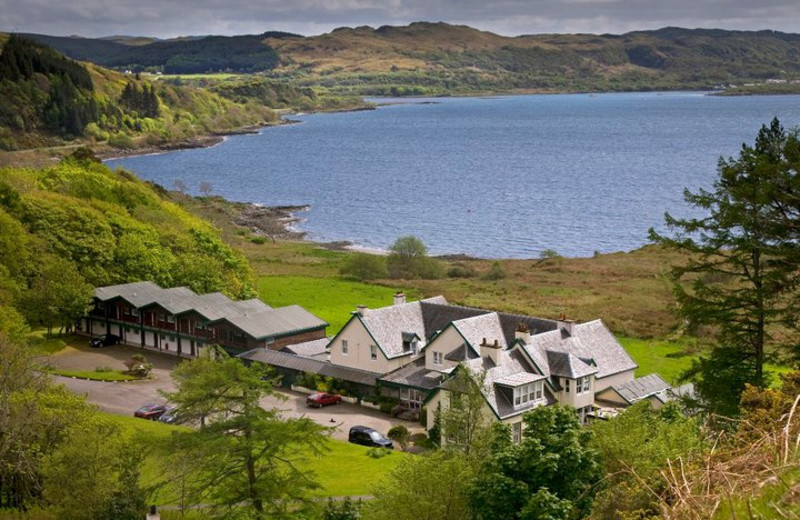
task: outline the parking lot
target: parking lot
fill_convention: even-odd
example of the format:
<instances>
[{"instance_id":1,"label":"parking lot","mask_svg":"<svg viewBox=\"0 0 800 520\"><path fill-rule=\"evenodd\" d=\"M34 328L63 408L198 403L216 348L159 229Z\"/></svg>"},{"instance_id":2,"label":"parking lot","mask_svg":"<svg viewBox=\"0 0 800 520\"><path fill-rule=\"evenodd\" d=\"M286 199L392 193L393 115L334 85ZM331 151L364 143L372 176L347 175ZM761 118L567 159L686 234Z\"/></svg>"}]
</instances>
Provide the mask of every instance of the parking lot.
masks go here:
<instances>
[{"instance_id":1,"label":"parking lot","mask_svg":"<svg viewBox=\"0 0 800 520\"><path fill-rule=\"evenodd\" d=\"M48 357L48 362L57 367L73 370L93 370L98 367L108 367L115 370L125 370L124 362L134 354L143 353L154 366L152 379L144 381L114 382L91 381L57 376L56 380L62 383L75 393L86 395L88 401L95 404L105 412L123 415L130 415L143 404L164 401L158 391L175 391L170 371L182 361L174 356L123 345L118 345L96 349L89 348L87 339L87 346L78 348L68 347L54 355ZM323 425L336 428L332 436L345 441L350 427L356 425L364 425L385 433L395 424L404 424L414 433L425 431L420 424L397 419L372 409L353 404L343 403L318 409L309 407L305 403L306 395L279 388L275 394L262 400L261 404L266 408L276 408L282 411L285 417L308 417Z\"/></svg>"}]
</instances>

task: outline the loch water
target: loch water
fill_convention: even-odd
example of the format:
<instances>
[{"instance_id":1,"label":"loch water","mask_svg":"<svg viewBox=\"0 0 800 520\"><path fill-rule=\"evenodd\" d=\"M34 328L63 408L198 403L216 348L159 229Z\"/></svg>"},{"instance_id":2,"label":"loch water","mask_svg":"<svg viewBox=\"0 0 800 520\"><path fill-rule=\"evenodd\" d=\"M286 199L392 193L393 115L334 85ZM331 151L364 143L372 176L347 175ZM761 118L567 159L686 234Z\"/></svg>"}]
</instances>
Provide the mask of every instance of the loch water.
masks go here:
<instances>
[{"instance_id":1,"label":"loch water","mask_svg":"<svg viewBox=\"0 0 800 520\"><path fill-rule=\"evenodd\" d=\"M298 215L305 220L295 226L317 241L347 240L366 248L386 249L398 236L415 235L423 239L432 254L465 254L490 258L531 258L549 248L565 256L590 256L595 252L627 251L646 245L648 228L663 229L664 212L683 217L693 213L683 200L683 189L709 188L715 179L718 158L737 155L743 143L752 144L761 125L778 116L787 129L800 125L800 96L723 97L683 92L505 96L501 97L373 100L388 104L376 110L290 116L299 123L266 128L257 134L231 136L215 147L109 160L110 167L120 166L171 189L175 180L182 180L194 194L202 181L212 184L213 193L228 199L270 205L309 205L311 209Z\"/></svg>"}]
</instances>

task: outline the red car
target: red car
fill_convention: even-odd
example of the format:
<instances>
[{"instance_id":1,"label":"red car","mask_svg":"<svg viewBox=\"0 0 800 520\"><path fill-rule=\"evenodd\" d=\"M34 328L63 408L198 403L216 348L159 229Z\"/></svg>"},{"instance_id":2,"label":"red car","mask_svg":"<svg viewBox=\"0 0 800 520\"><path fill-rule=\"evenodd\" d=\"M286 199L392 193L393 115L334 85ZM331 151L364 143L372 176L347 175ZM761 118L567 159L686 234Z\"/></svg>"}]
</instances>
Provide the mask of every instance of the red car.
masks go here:
<instances>
[{"instance_id":1,"label":"red car","mask_svg":"<svg viewBox=\"0 0 800 520\"><path fill-rule=\"evenodd\" d=\"M158 420L167 410L167 406L158 404L151 403L143 406L135 411L134 416L150 420Z\"/></svg>"},{"instance_id":2,"label":"red car","mask_svg":"<svg viewBox=\"0 0 800 520\"><path fill-rule=\"evenodd\" d=\"M307 405L309 406L321 408L321 407L329 405L338 404L341 402L341 396L333 394L325 393L315 393L308 396L306 400Z\"/></svg>"}]
</instances>

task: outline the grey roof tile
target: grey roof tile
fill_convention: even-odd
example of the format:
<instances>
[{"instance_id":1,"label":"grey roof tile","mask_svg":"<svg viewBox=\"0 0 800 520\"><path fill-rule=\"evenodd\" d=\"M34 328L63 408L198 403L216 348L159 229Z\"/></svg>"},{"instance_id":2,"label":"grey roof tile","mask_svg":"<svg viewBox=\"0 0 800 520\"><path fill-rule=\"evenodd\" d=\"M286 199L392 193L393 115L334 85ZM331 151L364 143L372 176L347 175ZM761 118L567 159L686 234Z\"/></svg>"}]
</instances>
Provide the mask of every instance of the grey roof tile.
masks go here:
<instances>
[{"instance_id":1,"label":"grey roof tile","mask_svg":"<svg viewBox=\"0 0 800 520\"><path fill-rule=\"evenodd\" d=\"M546 351L551 376L571 378L574 379L598 373L598 368L587 363L568 352L556 351Z\"/></svg>"},{"instance_id":2,"label":"grey roof tile","mask_svg":"<svg viewBox=\"0 0 800 520\"><path fill-rule=\"evenodd\" d=\"M133 283L97 288L94 296L103 302L121 297L139 309L156 304L174 315L195 311L211 322L226 320L254 338L259 339L272 336L280 336L299 331L324 327L328 324L297 305L274 309L258 299L235 301L219 292L199 295L185 287L164 289L151 282L135 282Z\"/></svg>"},{"instance_id":3,"label":"grey roof tile","mask_svg":"<svg viewBox=\"0 0 800 520\"><path fill-rule=\"evenodd\" d=\"M425 359L421 358L379 378L379 382L402 385L425 390L432 390L438 387L442 380L443 374L425 368Z\"/></svg>"},{"instance_id":4,"label":"grey roof tile","mask_svg":"<svg viewBox=\"0 0 800 520\"><path fill-rule=\"evenodd\" d=\"M600 319L590 322L572 325L572 334L564 336L559 329L530 336L530 341L525 347L534 359L541 359L541 353L558 352L571 354L588 365L594 364L597 368L596 377L601 378L625 371L636 369L637 365Z\"/></svg>"},{"instance_id":5,"label":"grey roof tile","mask_svg":"<svg viewBox=\"0 0 800 520\"><path fill-rule=\"evenodd\" d=\"M369 386L375 386L376 380L381 374L332 364L332 363L267 349L255 349L239 355L240 358L265 364L305 372L316 373L322 375Z\"/></svg>"},{"instance_id":6,"label":"grey roof tile","mask_svg":"<svg viewBox=\"0 0 800 520\"><path fill-rule=\"evenodd\" d=\"M668 400L666 395L667 391L671 389L671 385L658 375L653 373L613 387L616 392L629 403L632 404L642 399L663 393L664 401Z\"/></svg>"},{"instance_id":7,"label":"grey roof tile","mask_svg":"<svg viewBox=\"0 0 800 520\"><path fill-rule=\"evenodd\" d=\"M296 355L301 357L305 357L315 359L325 360L327 356L327 349L330 339L328 338L323 338L285 346L281 351Z\"/></svg>"}]
</instances>

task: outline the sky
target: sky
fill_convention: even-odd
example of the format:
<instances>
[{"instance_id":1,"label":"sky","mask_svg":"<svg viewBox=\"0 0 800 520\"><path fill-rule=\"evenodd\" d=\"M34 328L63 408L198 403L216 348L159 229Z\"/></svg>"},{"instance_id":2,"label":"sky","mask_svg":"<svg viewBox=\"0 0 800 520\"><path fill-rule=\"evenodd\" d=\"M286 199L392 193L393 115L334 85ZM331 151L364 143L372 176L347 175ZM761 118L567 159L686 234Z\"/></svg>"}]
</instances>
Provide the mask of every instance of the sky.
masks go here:
<instances>
[{"instance_id":1,"label":"sky","mask_svg":"<svg viewBox=\"0 0 800 520\"><path fill-rule=\"evenodd\" d=\"M254 34L275 30L310 35L321 34L343 26L359 26L404 25L416 21L444 22L462 24L508 36L545 33L605 33L620 34L628 31L654 29L668 26L754 30L768 29L800 33L800 0L0 0L0 31L95 37L114 35L152 36L162 38L192 35L217 34L221 35Z\"/></svg>"}]
</instances>

